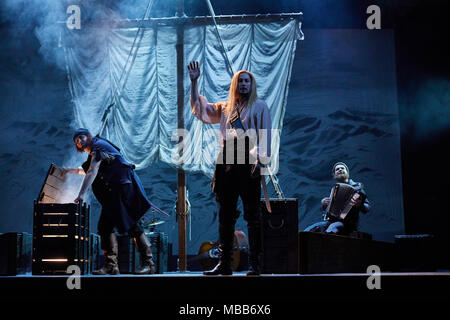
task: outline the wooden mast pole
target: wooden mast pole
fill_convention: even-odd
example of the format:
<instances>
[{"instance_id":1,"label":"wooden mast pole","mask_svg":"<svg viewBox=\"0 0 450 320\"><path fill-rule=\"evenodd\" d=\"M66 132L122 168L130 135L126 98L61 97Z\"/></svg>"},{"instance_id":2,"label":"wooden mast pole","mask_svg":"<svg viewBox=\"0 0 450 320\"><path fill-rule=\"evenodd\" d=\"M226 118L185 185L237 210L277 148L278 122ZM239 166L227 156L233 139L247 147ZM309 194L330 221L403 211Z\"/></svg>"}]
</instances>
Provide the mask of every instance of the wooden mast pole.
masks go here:
<instances>
[{"instance_id":1,"label":"wooden mast pole","mask_svg":"<svg viewBox=\"0 0 450 320\"><path fill-rule=\"evenodd\" d=\"M184 170L180 168L178 171L177 205L178 233L178 271L187 271L186 248L186 222L187 218L186 211L186 179ZM184 129L184 51L184 27L182 23L177 25L177 42L176 46L177 64L177 99L178 129ZM177 17L181 17L184 16L184 0L177 0ZM179 144L183 138L180 136Z\"/></svg>"}]
</instances>

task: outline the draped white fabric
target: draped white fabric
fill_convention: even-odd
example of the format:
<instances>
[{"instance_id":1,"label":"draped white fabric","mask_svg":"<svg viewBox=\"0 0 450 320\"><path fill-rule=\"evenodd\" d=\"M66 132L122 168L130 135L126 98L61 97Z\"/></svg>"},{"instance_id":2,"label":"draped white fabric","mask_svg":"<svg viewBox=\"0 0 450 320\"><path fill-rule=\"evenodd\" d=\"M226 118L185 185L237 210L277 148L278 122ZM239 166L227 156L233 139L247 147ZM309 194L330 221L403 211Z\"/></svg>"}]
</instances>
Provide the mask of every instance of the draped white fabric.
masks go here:
<instances>
[{"instance_id":1,"label":"draped white fabric","mask_svg":"<svg viewBox=\"0 0 450 320\"><path fill-rule=\"evenodd\" d=\"M138 28L116 29L106 32L83 34L67 34L65 49L69 82L73 100L76 126L86 128L96 135L102 126L101 118L107 105L114 101L103 135L120 147L126 159L135 164L138 169L144 168L159 160L175 167L180 167L188 172L201 171L210 176L216 159L218 129L217 125L205 125L191 114L189 99L190 91L190 82L186 66L191 60L199 60L201 72L198 91L210 102L223 101L227 99L231 75L227 70L224 56L213 25L184 26L184 122L187 135L183 138L183 155L181 160L176 158L178 148L177 123L177 68L176 53L177 35L175 27L161 26L141 30L142 37L137 37L138 48L133 64L122 73L130 52ZM267 102L272 116L272 172L277 170L279 143L285 110L291 71L297 40L302 35L298 22L293 19L274 23L235 24L219 25L219 31L235 71L243 69L249 70L255 75L259 97Z\"/></svg>"}]
</instances>

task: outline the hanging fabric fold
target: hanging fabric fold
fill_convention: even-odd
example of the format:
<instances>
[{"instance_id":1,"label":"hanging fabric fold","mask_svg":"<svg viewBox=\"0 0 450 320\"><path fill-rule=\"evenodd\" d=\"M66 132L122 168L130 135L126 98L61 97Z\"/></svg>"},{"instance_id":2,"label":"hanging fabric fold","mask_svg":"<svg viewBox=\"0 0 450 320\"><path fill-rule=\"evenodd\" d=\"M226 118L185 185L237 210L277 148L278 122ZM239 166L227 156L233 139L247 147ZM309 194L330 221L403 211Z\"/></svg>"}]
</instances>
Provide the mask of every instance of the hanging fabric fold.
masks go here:
<instances>
[{"instance_id":1,"label":"hanging fabric fold","mask_svg":"<svg viewBox=\"0 0 450 320\"><path fill-rule=\"evenodd\" d=\"M223 41L220 35L218 27L215 16L215 13L210 1L211 0L205 0L206 2L212 18L217 36L222 48L224 57L225 57L225 61L229 67L230 71L231 78L235 73L232 63L225 48Z\"/></svg>"},{"instance_id":2,"label":"hanging fabric fold","mask_svg":"<svg viewBox=\"0 0 450 320\"><path fill-rule=\"evenodd\" d=\"M122 91L127 81L129 74L132 69L136 57L137 49L134 48L139 48L140 43L142 39L143 32L140 31L144 30L140 27L139 27L134 38L130 51L125 64L123 67L117 86L113 89L113 86L111 80L111 69L110 72L110 79L111 99L111 103L106 107L102 117L102 123L101 128L98 135L102 136L106 126L111 109L115 105L115 101L120 99ZM150 15L151 10L153 6L154 0L149 0L142 20L148 19ZM131 55L132 59L127 71L128 62ZM124 75L125 75L125 79L121 82ZM110 53L108 49L109 58L110 60ZM139 39L136 45L136 41L139 37Z\"/></svg>"},{"instance_id":3,"label":"hanging fabric fold","mask_svg":"<svg viewBox=\"0 0 450 320\"><path fill-rule=\"evenodd\" d=\"M184 74L185 94L185 121L183 163L176 159L178 138L177 134L176 45L176 25L159 25L153 28L142 28L139 47L135 45L136 28L120 28L109 30L91 30L83 32L65 32L65 51L68 75L71 88L76 126L88 128L92 132L99 132L102 126L102 119L105 109L111 102L111 91L121 93L114 96L115 104L105 125L105 135L120 147L125 157L140 169L147 167L157 161L162 161L174 167L180 167L187 172L204 172L208 177L212 175L218 147L218 125L205 125L191 115L189 99L189 80L186 69ZM272 146L272 172L276 173L278 166L278 150L286 104L292 65L299 33L299 22L293 18L274 22L220 24L221 45L214 25L184 25L184 60L186 64L191 60L201 61L202 71L199 91L211 102L227 100L230 79L228 66L223 57L223 42L231 63L236 70L248 69L256 76L259 96L268 103L273 123ZM133 60L132 70L127 73L126 82L123 72L128 60ZM134 58L129 56L134 45Z\"/></svg>"}]
</instances>

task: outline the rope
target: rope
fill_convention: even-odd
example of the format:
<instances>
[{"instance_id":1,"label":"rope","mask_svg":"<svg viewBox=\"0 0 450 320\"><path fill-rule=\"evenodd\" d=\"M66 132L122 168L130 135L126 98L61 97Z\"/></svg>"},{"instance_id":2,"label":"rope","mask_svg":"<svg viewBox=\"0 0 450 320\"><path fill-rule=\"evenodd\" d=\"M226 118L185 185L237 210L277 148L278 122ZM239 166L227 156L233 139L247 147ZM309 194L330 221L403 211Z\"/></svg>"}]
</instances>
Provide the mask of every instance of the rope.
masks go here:
<instances>
[{"instance_id":1,"label":"rope","mask_svg":"<svg viewBox=\"0 0 450 320\"><path fill-rule=\"evenodd\" d=\"M143 36L144 32L140 31L144 29L141 27L139 27L134 38L132 46L129 53L125 64L122 70L118 83L119 85L112 94L111 97L112 101L110 105L105 109L102 119L102 126L99 135L103 135L102 134L106 126L106 124L108 119L108 115L112 107L115 103L113 98L117 95L120 100L121 95L129 76L131 70L135 60L139 46ZM140 21L147 19L153 6L154 0L149 0L144 15ZM122 85L120 85L129 61L136 44L136 41L139 35L140 35L136 49L133 54L131 62L130 67L129 67Z\"/></svg>"},{"instance_id":2,"label":"rope","mask_svg":"<svg viewBox=\"0 0 450 320\"><path fill-rule=\"evenodd\" d=\"M219 32L217 23L215 18L215 14L212 6L210 0L205 0L208 6L214 25L215 26L216 34L218 38L224 54L227 65L229 68L231 72L231 75L235 75L233 74L235 73L230 59L226 50Z\"/></svg>"},{"instance_id":3,"label":"rope","mask_svg":"<svg viewBox=\"0 0 450 320\"><path fill-rule=\"evenodd\" d=\"M188 191L186 187L185 209L185 211L179 213L178 206L178 196L175 202L175 204L173 208L175 212L176 221L178 221L178 217L184 217L188 220L189 224L189 241L191 241L192 237L192 228L191 209L191 204L189 200L189 189Z\"/></svg>"}]
</instances>

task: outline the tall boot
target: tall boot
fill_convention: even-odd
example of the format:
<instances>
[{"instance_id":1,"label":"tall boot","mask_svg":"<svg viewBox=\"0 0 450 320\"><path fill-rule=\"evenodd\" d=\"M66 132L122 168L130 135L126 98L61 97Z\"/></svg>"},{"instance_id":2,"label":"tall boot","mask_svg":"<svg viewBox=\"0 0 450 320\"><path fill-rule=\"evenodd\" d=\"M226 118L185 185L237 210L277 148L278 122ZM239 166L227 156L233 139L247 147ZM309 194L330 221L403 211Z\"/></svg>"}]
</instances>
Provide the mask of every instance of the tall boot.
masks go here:
<instances>
[{"instance_id":1,"label":"tall boot","mask_svg":"<svg viewBox=\"0 0 450 320\"><path fill-rule=\"evenodd\" d=\"M134 274L142 275L145 274L155 274L155 266L152 258L153 258L151 247L151 244L144 232L143 231L140 235L134 238L137 250L139 251L141 260L141 267L135 270Z\"/></svg>"},{"instance_id":2,"label":"tall boot","mask_svg":"<svg viewBox=\"0 0 450 320\"><path fill-rule=\"evenodd\" d=\"M232 275L232 269L231 265L232 261L231 250L228 250L223 247L225 246L220 245L219 247L220 255L219 262L212 270L206 271L203 272L204 275Z\"/></svg>"},{"instance_id":3,"label":"tall boot","mask_svg":"<svg viewBox=\"0 0 450 320\"><path fill-rule=\"evenodd\" d=\"M246 276L260 275L261 271L261 261L260 263L261 258L262 248L261 229L261 225L259 221L255 223L248 223L249 249L249 269Z\"/></svg>"},{"instance_id":4,"label":"tall boot","mask_svg":"<svg viewBox=\"0 0 450 320\"><path fill-rule=\"evenodd\" d=\"M115 233L112 233L106 236L101 236L101 247L102 247L105 259L105 264L101 269L93 271L93 275L105 275L109 274L111 275L115 275L119 274L118 261L118 242Z\"/></svg>"},{"instance_id":5,"label":"tall boot","mask_svg":"<svg viewBox=\"0 0 450 320\"><path fill-rule=\"evenodd\" d=\"M233 243L234 230L233 225L231 227L223 224L219 223L219 244L220 242L219 249L220 253L219 262L212 270L202 272L205 275L232 275L232 266L231 268L232 263Z\"/></svg>"}]
</instances>

